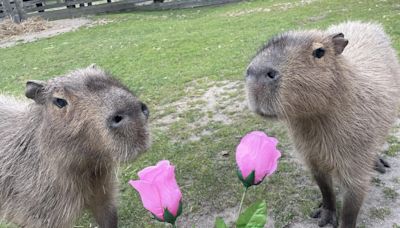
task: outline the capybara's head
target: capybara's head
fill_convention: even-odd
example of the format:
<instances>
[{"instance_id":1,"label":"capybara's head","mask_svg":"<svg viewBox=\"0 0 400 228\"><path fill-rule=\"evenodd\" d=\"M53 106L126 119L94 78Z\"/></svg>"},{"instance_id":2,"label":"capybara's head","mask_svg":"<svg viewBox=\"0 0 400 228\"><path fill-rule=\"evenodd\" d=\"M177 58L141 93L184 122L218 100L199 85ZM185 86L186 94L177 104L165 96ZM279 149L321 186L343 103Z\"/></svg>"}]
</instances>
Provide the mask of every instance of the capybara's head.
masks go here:
<instances>
[{"instance_id":1,"label":"capybara's head","mask_svg":"<svg viewBox=\"0 0 400 228\"><path fill-rule=\"evenodd\" d=\"M59 153L59 157L67 159L72 156L76 163L85 163L90 160L96 162L100 160L119 161L127 161L133 159L140 153L148 148L150 143L147 122L149 115L149 111L145 104L139 101L137 97L125 86L102 70L94 65L74 71L64 76L54 78L46 82L28 80L25 93L26 97L34 100L36 112L40 117L35 119L39 122L38 137L40 147L53 149L52 153Z\"/></svg>"},{"instance_id":2,"label":"capybara's head","mask_svg":"<svg viewBox=\"0 0 400 228\"><path fill-rule=\"evenodd\" d=\"M335 102L338 102L337 93L343 93L345 81L341 72L346 69L341 66L343 61L341 55L348 42L342 33L334 34L325 34L324 32L313 30L315 31L293 32L288 32L270 39L268 43L260 49L252 60L247 69L246 76L246 87L249 106L251 110L262 116L281 119L301 117L329 112Z\"/></svg>"}]
</instances>

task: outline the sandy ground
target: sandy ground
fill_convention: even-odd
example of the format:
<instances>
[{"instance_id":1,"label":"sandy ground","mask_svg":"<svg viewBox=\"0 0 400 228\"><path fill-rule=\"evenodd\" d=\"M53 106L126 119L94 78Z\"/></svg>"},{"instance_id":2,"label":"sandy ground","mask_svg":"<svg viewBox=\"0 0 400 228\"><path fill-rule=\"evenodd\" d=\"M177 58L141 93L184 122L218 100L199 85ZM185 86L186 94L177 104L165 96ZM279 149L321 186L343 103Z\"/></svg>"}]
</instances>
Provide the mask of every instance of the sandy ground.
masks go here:
<instances>
[{"instance_id":1,"label":"sandy ground","mask_svg":"<svg viewBox=\"0 0 400 228\"><path fill-rule=\"evenodd\" d=\"M35 41L39 39L46 38L58 35L67 32L75 30L80 27L85 25L89 25L92 21L88 19L84 18L78 18L74 19L66 19L54 21L48 21L49 28L40 32L30 33L20 35L11 37L0 41L0 48L11 47L19 43L24 43L31 42Z\"/></svg>"},{"instance_id":2,"label":"sandy ground","mask_svg":"<svg viewBox=\"0 0 400 228\"><path fill-rule=\"evenodd\" d=\"M196 82L194 82L185 89L189 94L193 94L188 100L188 97L166 105L156 107L155 113L162 116L159 118L155 118L152 123L157 129L166 130L175 122L180 120L180 116L189 111L196 112L197 116L202 116L196 120L188 124L188 129L201 128L206 126L211 122L219 122L226 125L231 123L235 120L231 117L237 118L237 113L243 113L247 106L245 101L238 96L232 97L232 91L235 93L243 88L241 82L222 81L217 84L213 82L206 83L207 89L200 89L196 88ZM212 134L208 131L204 131L199 135L194 135L188 140L193 141L200 140L202 136ZM165 115L166 110L173 110L173 112Z\"/></svg>"}]
</instances>

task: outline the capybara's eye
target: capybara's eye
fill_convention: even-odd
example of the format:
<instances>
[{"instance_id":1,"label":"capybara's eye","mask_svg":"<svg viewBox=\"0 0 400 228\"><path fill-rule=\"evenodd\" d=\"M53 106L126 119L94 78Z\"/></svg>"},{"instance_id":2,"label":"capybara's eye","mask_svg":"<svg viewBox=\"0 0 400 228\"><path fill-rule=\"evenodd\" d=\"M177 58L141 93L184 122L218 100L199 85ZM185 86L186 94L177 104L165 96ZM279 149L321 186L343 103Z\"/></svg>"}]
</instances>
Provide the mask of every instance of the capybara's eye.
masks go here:
<instances>
[{"instance_id":1,"label":"capybara's eye","mask_svg":"<svg viewBox=\"0 0 400 228\"><path fill-rule=\"evenodd\" d=\"M313 56L317 58L320 58L324 56L325 52L326 51L322 48L317 48L319 49L315 49L313 52Z\"/></svg>"},{"instance_id":2,"label":"capybara's eye","mask_svg":"<svg viewBox=\"0 0 400 228\"><path fill-rule=\"evenodd\" d=\"M57 106L58 108L62 108L66 106L68 104L66 100L59 98L54 98L53 100L53 104Z\"/></svg>"}]
</instances>

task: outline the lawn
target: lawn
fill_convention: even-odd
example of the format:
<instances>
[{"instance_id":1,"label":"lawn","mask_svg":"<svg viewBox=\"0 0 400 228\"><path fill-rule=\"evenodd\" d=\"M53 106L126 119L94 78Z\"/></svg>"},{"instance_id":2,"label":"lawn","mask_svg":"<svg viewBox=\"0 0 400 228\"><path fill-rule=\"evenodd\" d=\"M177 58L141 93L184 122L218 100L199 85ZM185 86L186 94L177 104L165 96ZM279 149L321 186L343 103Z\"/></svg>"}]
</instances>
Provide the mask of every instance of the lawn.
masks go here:
<instances>
[{"instance_id":1,"label":"lawn","mask_svg":"<svg viewBox=\"0 0 400 228\"><path fill-rule=\"evenodd\" d=\"M290 29L325 28L331 24L348 20L372 20L382 23L386 31L392 38L395 48L400 52L400 3L396 0L375 1L363 0L316 1L312 0L304 1L274 0L268 1L254 0L219 7L161 12L138 12L98 16L92 19L107 19L110 23L87 28L31 43L0 50L0 91L14 95L23 95L25 81L29 79L46 79L94 63L109 71L131 88L150 107L153 144L150 150L135 161L120 168L120 202L119 209L120 227L163 227L153 220L142 206L138 195L127 183L129 179L137 178L137 171L162 159L169 159L177 168L176 178L182 189L184 210L180 223L181 227L204 226L198 224L211 224L212 214L235 211L243 189L236 175L234 152L240 137L249 131L259 129L280 139L279 147L283 155L277 172L262 184L248 191L245 207L258 198L266 200L270 215L276 227L282 227L305 219L318 202L320 196L307 171L303 170L291 153L293 149L284 126L280 123L263 120L244 108L243 73L250 59L259 47L272 35ZM93 220L86 214L76 226L89 227ZM210 103L209 98L216 100Z\"/></svg>"}]
</instances>

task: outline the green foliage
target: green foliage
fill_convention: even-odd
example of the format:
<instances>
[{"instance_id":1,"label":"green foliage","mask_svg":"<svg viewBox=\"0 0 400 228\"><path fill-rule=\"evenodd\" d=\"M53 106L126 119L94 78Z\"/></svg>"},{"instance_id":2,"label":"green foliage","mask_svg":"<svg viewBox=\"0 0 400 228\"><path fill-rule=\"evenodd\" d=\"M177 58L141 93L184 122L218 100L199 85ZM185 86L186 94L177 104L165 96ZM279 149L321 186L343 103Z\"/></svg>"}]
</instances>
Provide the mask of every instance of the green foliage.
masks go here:
<instances>
[{"instance_id":1,"label":"green foliage","mask_svg":"<svg viewBox=\"0 0 400 228\"><path fill-rule=\"evenodd\" d=\"M266 203L265 201L261 201L253 204L242 213L239 217L236 223L236 227L239 228L263 228L266 223L267 219L267 208Z\"/></svg>"},{"instance_id":2,"label":"green foliage","mask_svg":"<svg viewBox=\"0 0 400 228\"><path fill-rule=\"evenodd\" d=\"M393 200L398 199L396 198L400 195L392 188L388 187L384 187L383 190L383 191L385 198Z\"/></svg>"},{"instance_id":3,"label":"green foliage","mask_svg":"<svg viewBox=\"0 0 400 228\"><path fill-rule=\"evenodd\" d=\"M371 218L376 219L384 220L385 218L391 214L391 210L388 208L384 207L382 208L371 208L370 210L370 214Z\"/></svg>"},{"instance_id":4,"label":"green foliage","mask_svg":"<svg viewBox=\"0 0 400 228\"><path fill-rule=\"evenodd\" d=\"M389 136L387 140L389 144L389 147L387 151L386 152L387 155L393 157L397 155L399 153L400 149L400 143L396 136Z\"/></svg>"},{"instance_id":5,"label":"green foliage","mask_svg":"<svg viewBox=\"0 0 400 228\"><path fill-rule=\"evenodd\" d=\"M254 169L246 178L247 179L244 179L242 174L238 168L237 170L237 174L239 179L247 189L249 187L253 185L254 185L255 173Z\"/></svg>"},{"instance_id":6,"label":"green foliage","mask_svg":"<svg viewBox=\"0 0 400 228\"><path fill-rule=\"evenodd\" d=\"M215 228L228 228L228 226L227 226L222 218L218 217L219 218L216 218L215 224Z\"/></svg>"},{"instance_id":7,"label":"green foliage","mask_svg":"<svg viewBox=\"0 0 400 228\"><path fill-rule=\"evenodd\" d=\"M165 222L169 223L174 225L176 220L176 217L172 215L173 214L169 212L168 209L165 209L164 211L164 215L163 215Z\"/></svg>"}]
</instances>

